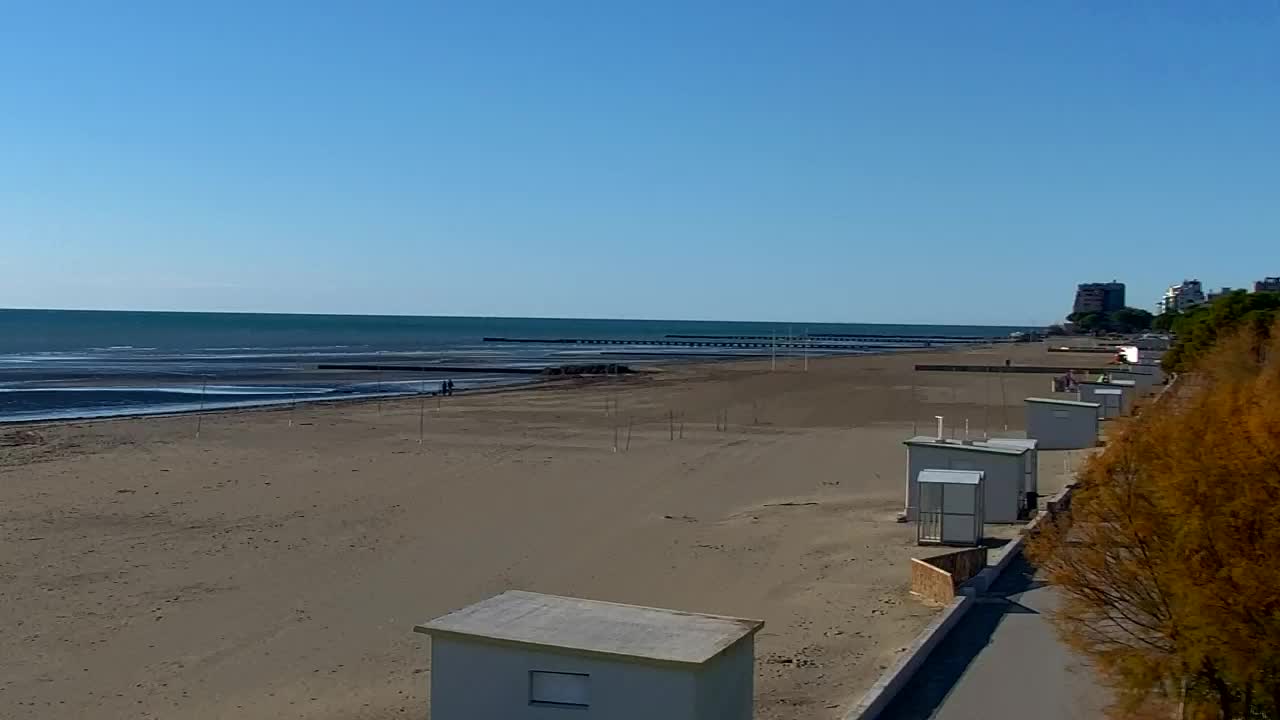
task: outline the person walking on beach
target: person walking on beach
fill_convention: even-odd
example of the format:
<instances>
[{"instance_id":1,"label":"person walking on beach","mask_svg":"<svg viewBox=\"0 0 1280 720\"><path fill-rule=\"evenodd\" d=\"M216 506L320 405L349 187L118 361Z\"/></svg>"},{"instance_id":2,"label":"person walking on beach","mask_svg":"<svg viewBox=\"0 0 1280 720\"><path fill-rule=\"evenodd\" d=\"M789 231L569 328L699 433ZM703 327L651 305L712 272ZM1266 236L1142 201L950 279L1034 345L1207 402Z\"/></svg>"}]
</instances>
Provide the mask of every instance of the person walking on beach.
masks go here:
<instances>
[{"instance_id":1,"label":"person walking on beach","mask_svg":"<svg viewBox=\"0 0 1280 720\"><path fill-rule=\"evenodd\" d=\"M447 394L446 389L447 391L447 381L441 381L440 385L439 396L443 396Z\"/></svg>"}]
</instances>

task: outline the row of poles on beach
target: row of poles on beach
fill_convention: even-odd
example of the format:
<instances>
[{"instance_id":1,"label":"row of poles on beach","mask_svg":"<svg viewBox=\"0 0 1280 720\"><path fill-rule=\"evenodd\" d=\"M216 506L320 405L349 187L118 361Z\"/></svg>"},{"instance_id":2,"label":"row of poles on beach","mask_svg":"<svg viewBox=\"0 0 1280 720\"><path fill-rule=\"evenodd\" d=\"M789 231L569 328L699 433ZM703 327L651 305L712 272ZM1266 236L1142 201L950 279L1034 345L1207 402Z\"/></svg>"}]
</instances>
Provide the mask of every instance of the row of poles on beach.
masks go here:
<instances>
[{"instance_id":1,"label":"row of poles on beach","mask_svg":"<svg viewBox=\"0 0 1280 720\"><path fill-rule=\"evenodd\" d=\"M636 416L628 415L624 427L616 394L604 399L605 415L612 418L612 452L630 451L636 420ZM445 394L444 384L439 392L428 391L428 380L420 380L418 396L418 445L424 444L426 424L426 408L429 397L436 397L437 412L442 408L442 398ZM686 411L668 408L665 418L670 441L685 438ZM200 438L203 429L208 383L211 375L203 374L201 378L201 395L196 417L195 438ZM1009 424L1007 397L1004 374L999 372L999 388L1001 399L1001 423L1004 430L1008 430ZM728 432L730 411L727 406L716 411L712 424L716 432ZM986 396L983 403L984 423L984 435L989 435L991 422L990 411L991 384L988 377L984 382ZM913 435L918 433L919 422L917 384L913 373L911 392ZM382 373L378 373L376 401L379 415L383 413L383 404L388 398L405 399L406 395L387 396L381 393L384 386ZM295 423L298 401L296 393L290 402L287 424L291 428ZM752 401L752 425L759 425L759 404ZM771 355L771 371L777 371L777 357L775 351ZM969 435L970 418L964 418L965 438ZM807 348L803 358L803 370L809 369ZM957 401L956 389L951 387L951 405ZM652 424L657 418L643 420L641 424Z\"/></svg>"}]
</instances>

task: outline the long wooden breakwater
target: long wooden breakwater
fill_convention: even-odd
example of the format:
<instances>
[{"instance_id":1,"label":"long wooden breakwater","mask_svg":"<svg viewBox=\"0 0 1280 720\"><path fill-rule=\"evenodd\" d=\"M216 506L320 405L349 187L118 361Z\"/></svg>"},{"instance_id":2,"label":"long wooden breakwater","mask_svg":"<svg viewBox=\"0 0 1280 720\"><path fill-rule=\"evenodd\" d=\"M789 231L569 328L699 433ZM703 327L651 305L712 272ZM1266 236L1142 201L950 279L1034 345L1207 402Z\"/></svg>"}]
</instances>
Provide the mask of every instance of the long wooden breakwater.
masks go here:
<instances>
[{"instance_id":1,"label":"long wooden breakwater","mask_svg":"<svg viewBox=\"0 0 1280 720\"><path fill-rule=\"evenodd\" d=\"M856 342L867 341L927 343L939 344L944 343L975 344L1014 342L1009 338L996 338L976 336L955 336L941 335L919 336L861 334L820 333L807 334L808 338L823 341L845 341ZM707 339L732 340L772 340L776 337L784 337L771 335L708 335L686 334L667 334L665 338L698 340Z\"/></svg>"},{"instance_id":2,"label":"long wooden breakwater","mask_svg":"<svg viewBox=\"0 0 1280 720\"><path fill-rule=\"evenodd\" d=\"M913 349L913 346L898 344L857 344L822 342L807 342L791 340L706 340L642 339L562 338L524 338L484 337L483 342L501 343L592 345L681 347L688 348L792 349L852 351L865 350ZM928 341L919 341L915 347L932 347Z\"/></svg>"},{"instance_id":3,"label":"long wooden breakwater","mask_svg":"<svg viewBox=\"0 0 1280 720\"><path fill-rule=\"evenodd\" d=\"M1113 347L1092 347L1050 346L1047 350L1052 353L1078 353L1105 354L1114 355L1118 351Z\"/></svg>"},{"instance_id":4,"label":"long wooden breakwater","mask_svg":"<svg viewBox=\"0 0 1280 720\"><path fill-rule=\"evenodd\" d=\"M596 363L556 365L540 367L469 366L453 365L409 365L331 363L317 365L317 370L334 370L392 372L425 372L441 374L465 374L472 373L558 376L565 375L619 375L636 373L629 365L614 363Z\"/></svg>"},{"instance_id":5,"label":"long wooden breakwater","mask_svg":"<svg viewBox=\"0 0 1280 720\"><path fill-rule=\"evenodd\" d=\"M999 365L936 364L916 364L914 370L924 372L962 372L985 373L1022 374L1046 374L1063 375L1069 373L1086 373L1105 372L1114 368L1090 366L1079 366Z\"/></svg>"},{"instance_id":6,"label":"long wooden breakwater","mask_svg":"<svg viewBox=\"0 0 1280 720\"><path fill-rule=\"evenodd\" d=\"M480 366L424 365L352 364L341 363L337 364L317 364L317 370L345 370L391 372L425 372L459 374L477 373L492 374L505 374L536 375L544 373L544 368L527 368Z\"/></svg>"}]
</instances>

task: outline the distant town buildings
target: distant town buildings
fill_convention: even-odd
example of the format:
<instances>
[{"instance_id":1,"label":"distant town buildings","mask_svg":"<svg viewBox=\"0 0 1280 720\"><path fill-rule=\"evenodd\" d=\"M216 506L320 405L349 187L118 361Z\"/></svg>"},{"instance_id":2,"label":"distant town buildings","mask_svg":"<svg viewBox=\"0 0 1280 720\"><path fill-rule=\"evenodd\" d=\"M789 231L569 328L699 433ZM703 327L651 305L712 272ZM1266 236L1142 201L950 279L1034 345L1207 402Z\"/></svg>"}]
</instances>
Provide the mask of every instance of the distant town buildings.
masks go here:
<instances>
[{"instance_id":1,"label":"distant town buildings","mask_svg":"<svg viewBox=\"0 0 1280 720\"><path fill-rule=\"evenodd\" d=\"M1158 306L1161 313L1180 312L1205 303L1206 300L1200 280L1183 280L1180 284L1173 285L1168 288Z\"/></svg>"},{"instance_id":2,"label":"distant town buildings","mask_svg":"<svg viewBox=\"0 0 1280 720\"><path fill-rule=\"evenodd\" d=\"M1125 284L1113 281L1109 283L1086 283L1078 285L1073 308L1073 313L1103 313L1121 309L1125 307Z\"/></svg>"},{"instance_id":3,"label":"distant town buildings","mask_svg":"<svg viewBox=\"0 0 1280 720\"><path fill-rule=\"evenodd\" d=\"M1104 314L1126 307L1126 284L1114 281L1107 283L1082 283L1077 286L1073 307L1073 315ZM1224 286L1219 289L1205 292L1200 279L1188 279L1168 287L1157 304L1157 313L1184 312L1194 307L1207 303L1241 289ZM1280 292L1280 276L1269 276L1253 283L1253 292Z\"/></svg>"}]
</instances>

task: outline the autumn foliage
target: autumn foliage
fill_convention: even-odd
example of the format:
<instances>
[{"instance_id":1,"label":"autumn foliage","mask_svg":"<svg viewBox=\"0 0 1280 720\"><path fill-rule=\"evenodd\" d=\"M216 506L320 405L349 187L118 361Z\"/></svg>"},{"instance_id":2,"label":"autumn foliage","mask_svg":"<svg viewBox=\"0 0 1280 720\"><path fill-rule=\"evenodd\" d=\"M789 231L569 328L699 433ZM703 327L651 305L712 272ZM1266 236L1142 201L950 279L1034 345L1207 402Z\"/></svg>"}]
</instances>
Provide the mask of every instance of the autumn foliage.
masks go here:
<instances>
[{"instance_id":1,"label":"autumn foliage","mask_svg":"<svg viewBox=\"0 0 1280 720\"><path fill-rule=\"evenodd\" d=\"M1265 334L1254 331L1220 340L1172 390L1109 438L1107 446L1084 467L1069 517L1051 524L1031 544L1032 555L1067 596L1055 621L1067 641L1091 658L1115 689L1117 717L1280 718L1280 328Z\"/></svg>"}]
</instances>

